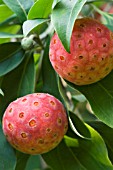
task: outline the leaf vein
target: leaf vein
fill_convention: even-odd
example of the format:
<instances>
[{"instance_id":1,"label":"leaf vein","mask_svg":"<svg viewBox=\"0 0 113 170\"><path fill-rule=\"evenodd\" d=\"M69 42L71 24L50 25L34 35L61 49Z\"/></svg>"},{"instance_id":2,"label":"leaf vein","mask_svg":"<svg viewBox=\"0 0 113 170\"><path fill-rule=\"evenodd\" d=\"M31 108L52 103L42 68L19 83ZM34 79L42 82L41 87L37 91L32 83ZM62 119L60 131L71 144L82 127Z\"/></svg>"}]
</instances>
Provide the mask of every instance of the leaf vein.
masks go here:
<instances>
[{"instance_id":1,"label":"leaf vein","mask_svg":"<svg viewBox=\"0 0 113 170\"><path fill-rule=\"evenodd\" d=\"M22 10L25 15L25 16L27 20L27 15L22 5L19 1L20 0L17 0L18 5L20 6Z\"/></svg>"}]
</instances>

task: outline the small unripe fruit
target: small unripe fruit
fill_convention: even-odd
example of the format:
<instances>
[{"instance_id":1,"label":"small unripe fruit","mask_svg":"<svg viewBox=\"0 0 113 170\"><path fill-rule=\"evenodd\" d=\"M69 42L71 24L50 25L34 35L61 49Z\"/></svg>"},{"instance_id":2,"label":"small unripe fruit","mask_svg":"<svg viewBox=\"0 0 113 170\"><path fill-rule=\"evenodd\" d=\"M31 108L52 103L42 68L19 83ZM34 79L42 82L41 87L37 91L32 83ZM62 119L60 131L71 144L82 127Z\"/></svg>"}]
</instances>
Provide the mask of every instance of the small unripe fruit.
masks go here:
<instances>
[{"instance_id":1,"label":"small unripe fruit","mask_svg":"<svg viewBox=\"0 0 113 170\"><path fill-rule=\"evenodd\" d=\"M50 60L53 67L60 76L65 79L77 85L85 85L94 83L102 79L110 73L113 68L113 33L106 27L102 24L97 21L97 20L90 18L82 18L76 20L74 26L72 33L70 44L70 53L67 52L64 48L57 34L55 33L51 40L50 47L49 56L50 54Z\"/></svg>"},{"instance_id":2,"label":"small unripe fruit","mask_svg":"<svg viewBox=\"0 0 113 170\"><path fill-rule=\"evenodd\" d=\"M33 48L33 39L29 37L26 37L22 39L21 44L22 48L25 50L29 50Z\"/></svg>"},{"instance_id":3,"label":"small unripe fruit","mask_svg":"<svg viewBox=\"0 0 113 170\"><path fill-rule=\"evenodd\" d=\"M68 122L66 112L62 103L57 99L55 97L48 94L42 93L33 93L35 94L30 94L23 97L19 98L11 103L10 103L5 112L3 116L3 131L7 139L12 146L18 150L25 153L30 154L40 154L45 153L53 149L60 143L64 136L67 131L68 126Z\"/></svg>"}]
</instances>

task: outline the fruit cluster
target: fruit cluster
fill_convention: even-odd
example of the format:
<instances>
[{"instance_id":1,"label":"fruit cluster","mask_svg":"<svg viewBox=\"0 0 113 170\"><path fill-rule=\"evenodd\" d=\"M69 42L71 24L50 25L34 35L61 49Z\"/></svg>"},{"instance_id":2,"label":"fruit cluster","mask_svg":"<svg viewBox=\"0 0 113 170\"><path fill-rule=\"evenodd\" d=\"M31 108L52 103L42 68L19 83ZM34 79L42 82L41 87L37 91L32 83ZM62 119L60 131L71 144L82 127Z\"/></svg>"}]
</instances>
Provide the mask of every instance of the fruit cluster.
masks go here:
<instances>
[{"instance_id":1,"label":"fruit cluster","mask_svg":"<svg viewBox=\"0 0 113 170\"><path fill-rule=\"evenodd\" d=\"M25 153L30 154L40 154L45 153L53 149L60 143L67 131L68 125L68 121L66 112L64 107L62 103L57 99L55 97L45 93L34 93L22 97L10 103L5 112L3 116L3 131L7 139L12 146L18 150ZM85 85L97 82L109 74L113 68L113 33L106 27L94 19L88 18L76 19L73 30L70 43L70 54L65 50L57 34L55 33L51 41L50 46L50 50L49 54L51 63L58 74L63 78L75 84L80 85Z\"/></svg>"}]
</instances>

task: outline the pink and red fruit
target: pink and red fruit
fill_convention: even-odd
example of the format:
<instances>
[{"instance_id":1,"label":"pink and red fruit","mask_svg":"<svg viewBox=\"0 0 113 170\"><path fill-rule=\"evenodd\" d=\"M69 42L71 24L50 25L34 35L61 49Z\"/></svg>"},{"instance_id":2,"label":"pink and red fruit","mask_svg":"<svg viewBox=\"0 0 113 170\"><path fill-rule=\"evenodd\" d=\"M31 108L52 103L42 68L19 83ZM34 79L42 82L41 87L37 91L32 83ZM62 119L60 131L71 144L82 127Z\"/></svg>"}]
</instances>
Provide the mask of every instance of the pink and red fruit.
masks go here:
<instances>
[{"instance_id":1,"label":"pink and red fruit","mask_svg":"<svg viewBox=\"0 0 113 170\"><path fill-rule=\"evenodd\" d=\"M113 33L106 27L102 24L97 21L97 20L90 18L82 18L76 20L74 26L71 38L70 45L70 53L67 52L64 48L57 34L55 33L51 39L50 48L49 54L51 63L56 72L63 78L75 84L80 85L85 85L97 82L109 74L113 68Z\"/></svg>"},{"instance_id":2,"label":"pink and red fruit","mask_svg":"<svg viewBox=\"0 0 113 170\"><path fill-rule=\"evenodd\" d=\"M68 122L66 112L61 102L53 96L43 93L33 93L35 94L30 94L23 97L19 98L11 103L10 103L5 112L3 118L3 131L7 139L12 146L18 150L25 153L30 154L40 154L45 153L53 149L60 143L64 136L67 131L68 126Z\"/></svg>"}]
</instances>

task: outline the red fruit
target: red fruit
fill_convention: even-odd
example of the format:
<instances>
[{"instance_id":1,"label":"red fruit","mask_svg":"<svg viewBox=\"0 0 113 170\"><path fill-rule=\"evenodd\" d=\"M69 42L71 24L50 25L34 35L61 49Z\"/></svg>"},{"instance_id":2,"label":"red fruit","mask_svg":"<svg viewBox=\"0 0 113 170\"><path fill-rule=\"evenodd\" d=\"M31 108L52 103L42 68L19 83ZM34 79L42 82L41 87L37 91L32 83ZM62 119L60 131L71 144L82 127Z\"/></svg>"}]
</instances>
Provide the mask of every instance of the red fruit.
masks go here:
<instances>
[{"instance_id":1,"label":"red fruit","mask_svg":"<svg viewBox=\"0 0 113 170\"><path fill-rule=\"evenodd\" d=\"M75 84L79 85L83 85L90 84L96 82L100 80L110 73L113 68L113 35L111 31L106 27L100 23L96 20L91 18L83 18L81 19L77 19L75 22L71 38L70 47L70 53L67 52L64 48L56 32L52 38L50 45L50 53L49 51L50 59L52 65L58 74L63 78Z\"/></svg>"},{"instance_id":2,"label":"red fruit","mask_svg":"<svg viewBox=\"0 0 113 170\"><path fill-rule=\"evenodd\" d=\"M41 154L49 151L56 147L61 141L63 138L67 130L68 126L68 122L66 112L62 104L59 100L52 96L48 94L40 93L33 93L35 94L30 94L23 97L19 98L11 103L7 108L4 114L3 119L3 131L9 142L13 147L22 152L29 154Z\"/></svg>"}]
</instances>

